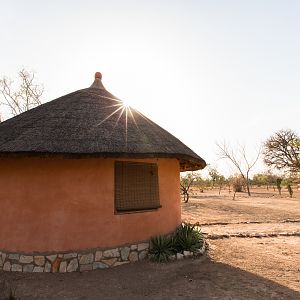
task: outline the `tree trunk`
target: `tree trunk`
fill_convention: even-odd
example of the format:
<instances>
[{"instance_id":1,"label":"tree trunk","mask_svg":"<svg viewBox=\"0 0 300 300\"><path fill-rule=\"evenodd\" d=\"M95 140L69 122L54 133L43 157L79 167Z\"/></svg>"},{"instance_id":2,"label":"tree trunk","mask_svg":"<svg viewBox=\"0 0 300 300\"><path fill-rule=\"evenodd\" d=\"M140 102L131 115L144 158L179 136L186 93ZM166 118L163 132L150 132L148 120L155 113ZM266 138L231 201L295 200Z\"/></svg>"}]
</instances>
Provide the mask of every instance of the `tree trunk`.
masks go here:
<instances>
[{"instance_id":1,"label":"tree trunk","mask_svg":"<svg viewBox=\"0 0 300 300\"><path fill-rule=\"evenodd\" d=\"M247 173L246 180L246 184L248 196L251 196L250 189L250 184L248 172Z\"/></svg>"},{"instance_id":2,"label":"tree trunk","mask_svg":"<svg viewBox=\"0 0 300 300\"><path fill-rule=\"evenodd\" d=\"M288 184L287 187L289 194L289 195L291 199L293 195L293 191L290 184Z\"/></svg>"},{"instance_id":3,"label":"tree trunk","mask_svg":"<svg viewBox=\"0 0 300 300\"><path fill-rule=\"evenodd\" d=\"M235 200L236 191L234 191L233 199L231 200Z\"/></svg>"},{"instance_id":4,"label":"tree trunk","mask_svg":"<svg viewBox=\"0 0 300 300\"><path fill-rule=\"evenodd\" d=\"M281 197L281 187L279 186L277 186L278 192Z\"/></svg>"},{"instance_id":5,"label":"tree trunk","mask_svg":"<svg viewBox=\"0 0 300 300\"><path fill-rule=\"evenodd\" d=\"M183 202L188 203L189 199L189 194L190 193L186 192L186 200Z\"/></svg>"},{"instance_id":6,"label":"tree trunk","mask_svg":"<svg viewBox=\"0 0 300 300\"><path fill-rule=\"evenodd\" d=\"M246 184L248 196L251 196L249 184L248 180Z\"/></svg>"}]
</instances>

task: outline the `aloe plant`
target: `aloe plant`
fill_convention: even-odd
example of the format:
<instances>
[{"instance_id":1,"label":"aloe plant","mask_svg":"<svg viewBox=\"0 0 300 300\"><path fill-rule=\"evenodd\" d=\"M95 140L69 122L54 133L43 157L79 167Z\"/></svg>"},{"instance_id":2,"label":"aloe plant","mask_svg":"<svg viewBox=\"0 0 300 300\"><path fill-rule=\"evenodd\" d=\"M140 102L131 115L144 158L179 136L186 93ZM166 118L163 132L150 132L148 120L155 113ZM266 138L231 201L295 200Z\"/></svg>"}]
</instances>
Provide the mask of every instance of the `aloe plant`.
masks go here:
<instances>
[{"instance_id":1,"label":"aloe plant","mask_svg":"<svg viewBox=\"0 0 300 300\"><path fill-rule=\"evenodd\" d=\"M173 255L175 251L174 246L174 241L172 236L163 236L159 235L152 238L151 238L149 254L152 259L159 262L164 262L168 261L170 256Z\"/></svg>"},{"instance_id":2,"label":"aloe plant","mask_svg":"<svg viewBox=\"0 0 300 300\"><path fill-rule=\"evenodd\" d=\"M203 243L203 235L201 231L194 225L186 223L185 223L178 227L178 228L175 233L175 239L174 237L176 250L179 252L188 251L196 252L197 250L198 249L202 247Z\"/></svg>"}]
</instances>

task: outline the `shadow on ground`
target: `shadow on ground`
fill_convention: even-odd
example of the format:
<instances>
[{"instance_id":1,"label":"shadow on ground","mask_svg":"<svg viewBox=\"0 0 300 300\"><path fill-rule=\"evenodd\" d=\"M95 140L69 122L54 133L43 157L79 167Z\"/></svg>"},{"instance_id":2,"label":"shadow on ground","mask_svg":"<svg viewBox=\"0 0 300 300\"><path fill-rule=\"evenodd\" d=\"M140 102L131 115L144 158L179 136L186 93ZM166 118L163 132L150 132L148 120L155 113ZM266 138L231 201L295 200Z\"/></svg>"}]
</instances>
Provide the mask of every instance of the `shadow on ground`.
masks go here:
<instances>
[{"instance_id":1,"label":"shadow on ground","mask_svg":"<svg viewBox=\"0 0 300 300\"><path fill-rule=\"evenodd\" d=\"M8 285L16 290L15 295L20 299L146 299L265 299L300 299L299 293L286 287L264 278L219 262L215 262L207 258L179 261L166 264L160 264L145 262L121 266L113 269L97 270L91 272L59 274L33 273L29 274L0 272L0 288L6 283L6 293ZM3 297L3 288L0 294Z\"/></svg>"}]
</instances>

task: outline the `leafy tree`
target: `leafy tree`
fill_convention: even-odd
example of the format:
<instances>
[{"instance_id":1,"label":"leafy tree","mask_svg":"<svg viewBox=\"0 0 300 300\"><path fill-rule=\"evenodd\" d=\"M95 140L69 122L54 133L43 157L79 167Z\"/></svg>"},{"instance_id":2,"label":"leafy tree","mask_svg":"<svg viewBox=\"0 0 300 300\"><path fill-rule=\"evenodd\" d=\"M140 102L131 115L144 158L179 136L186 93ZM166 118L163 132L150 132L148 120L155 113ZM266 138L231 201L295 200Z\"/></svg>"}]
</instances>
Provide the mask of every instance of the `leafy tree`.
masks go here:
<instances>
[{"instance_id":1,"label":"leafy tree","mask_svg":"<svg viewBox=\"0 0 300 300\"><path fill-rule=\"evenodd\" d=\"M261 173L253 175L252 184L254 184L260 186L267 186L268 184L268 175L266 174Z\"/></svg>"},{"instance_id":2,"label":"leafy tree","mask_svg":"<svg viewBox=\"0 0 300 300\"><path fill-rule=\"evenodd\" d=\"M198 188L200 193L202 193L204 189L207 184L206 180L205 180L199 175L198 174L192 184L192 185Z\"/></svg>"},{"instance_id":3,"label":"leafy tree","mask_svg":"<svg viewBox=\"0 0 300 300\"><path fill-rule=\"evenodd\" d=\"M278 176L270 172L272 171L268 171L264 173L260 173L253 175L252 184L260 186L266 186L268 190L270 186L273 186L275 191L276 181L278 177Z\"/></svg>"},{"instance_id":4,"label":"leafy tree","mask_svg":"<svg viewBox=\"0 0 300 300\"><path fill-rule=\"evenodd\" d=\"M44 89L42 85L35 83L35 73L27 70L23 68L18 74L19 84L14 86L14 81L4 76L0 80L0 91L1 99L0 104L8 107L11 113L11 115L15 116L30 109L39 105L43 102L41 100Z\"/></svg>"},{"instance_id":5,"label":"leafy tree","mask_svg":"<svg viewBox=\"0 0 300 300\"><path fill-rule=\"evenodd\" d=\"M286 186L289 193L290 198L292 198L293 194L293 192L292 185L296 184L294 182L296 178L291 175L293 174L290 174L284 178L282 182L282 185Z\"/></svg>"},{"instance_id":6,"label":"leafy tree","mask_svg":"<svg viewBox=\"0 0 300 300\"><path fill-rule=\"evenodd\" d=\"M210 167L209 170L209 176L211 177L212 183L212 187L213 187L217 184L219 187L219 195L221 191L221 189L223 185L226 181L224 176L220 174L216 168L212 167Z\"/></svg>"},{"instance_id":7,"label":"leafy tree","mask_svg":"<svg viewBox=\"0 0 300 300\"><path fill-rule=\"evenodd\" d=\"M279 194L280 196L281 194L281 188L282 190L281 185L283 179L278 177L276 180L276 184Z\"/></svg>"},{"instance_id":8,"label":"leafy tree","mask_svg":"<svg viewBox=\"0 0 300 300\"><path fill-rule=\"evenodd\" d=\"M237 192L242 192L245 184L245 179L240 175L239 174L235 174L234 176L229 177L229 181L230 185L232 185L234 193L232 201L233 199L234 201Z\"/></svg>"},{"instance_id":9,"label":"leafy tree","mask_svg":"<svg viewBox=\"0 0 300 300\"><path fill-rule=\"evenodd\" d=\"M263 153L264 157L264 161L267 166L274 167L280 170L283 169L287 170L291 172L300 172L300 139L296 132L289 129L285 130L281 130L277 132L268 139L264 144L264 148Z\"/></svg>"}]
</instances>

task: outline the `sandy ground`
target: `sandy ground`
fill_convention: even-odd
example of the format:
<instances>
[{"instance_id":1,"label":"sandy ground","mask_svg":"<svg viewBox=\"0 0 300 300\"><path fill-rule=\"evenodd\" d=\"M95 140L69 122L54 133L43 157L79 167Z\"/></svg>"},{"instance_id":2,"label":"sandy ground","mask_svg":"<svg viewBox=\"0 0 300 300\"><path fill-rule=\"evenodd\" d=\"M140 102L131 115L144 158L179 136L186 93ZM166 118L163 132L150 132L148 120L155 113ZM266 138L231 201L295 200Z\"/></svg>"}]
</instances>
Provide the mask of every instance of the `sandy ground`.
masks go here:
<instances>
[{"instance_id":1,"label":"sandy ground","mask_svg":"<svg viewBox=\"0 0 300 300\"><path fill-rule=\"evenodd\" d=\"M217 191L207 191L193 196L189 204L182 204L182 216L185 221L200 222L202 230L208 238L209 248L207 256L201 258L174 262L166 264L158 264L150 262L137 263L116 268L83 273L57 274L28 274L0 272L0 299L7 292L9 287L15 289L15 295L20 299L300 299L300 231L300 193L295 193L295 198L280 197L275 194L261 190L255 192L251 198L243 194L238 194L236 200L232 201L232 195L223 191L219 196ZM265 234L262 238L254 237Z\"/></svg>"}]
</instances>

